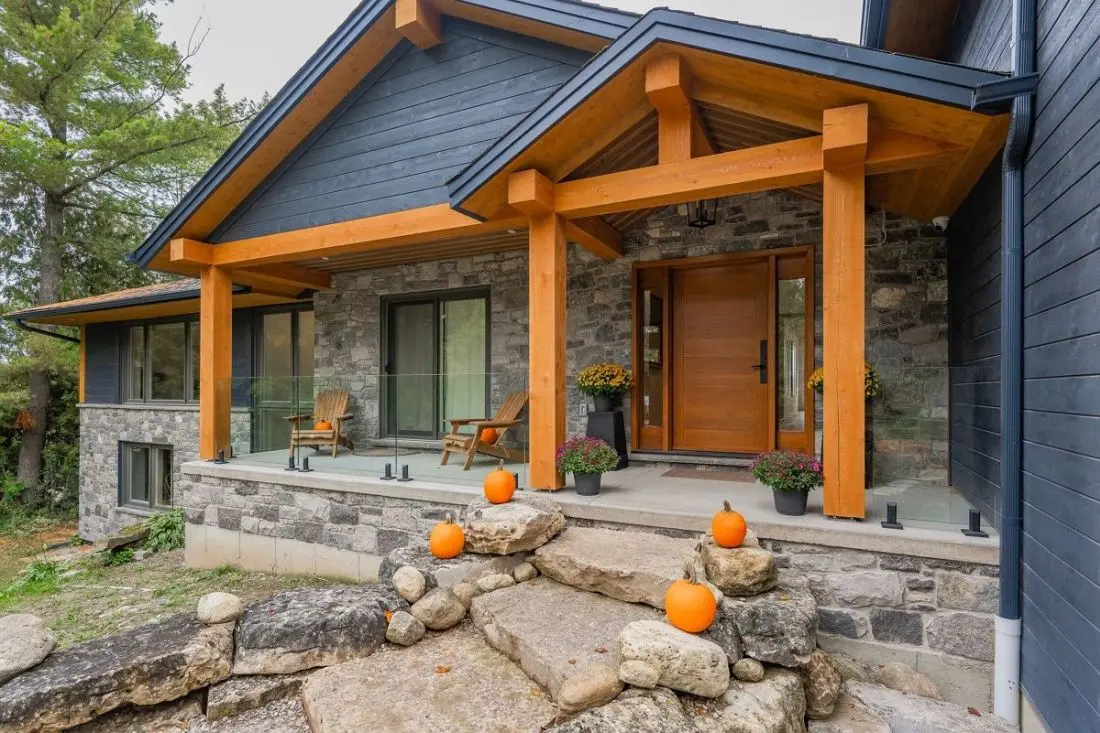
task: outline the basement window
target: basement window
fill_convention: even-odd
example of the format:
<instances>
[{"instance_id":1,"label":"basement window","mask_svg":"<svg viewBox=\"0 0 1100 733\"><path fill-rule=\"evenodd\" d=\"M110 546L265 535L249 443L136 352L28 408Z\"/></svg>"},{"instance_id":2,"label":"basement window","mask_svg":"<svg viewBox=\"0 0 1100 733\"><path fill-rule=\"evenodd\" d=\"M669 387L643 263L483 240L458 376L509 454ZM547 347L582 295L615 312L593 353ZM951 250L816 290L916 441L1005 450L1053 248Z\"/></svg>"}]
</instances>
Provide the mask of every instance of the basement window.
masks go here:
<instances>
[{"instance_id":1,"label":"basement window","mask_svg":"<svg viewBox=\"0 0 1100 733\"><path fill-rule=\"evenodd\" d=\"M120 475L120 504L127 506L146 509L172 507L172 448L168 446L132 443L120 443L121 470Z\"/></svg>"}]
</instances>

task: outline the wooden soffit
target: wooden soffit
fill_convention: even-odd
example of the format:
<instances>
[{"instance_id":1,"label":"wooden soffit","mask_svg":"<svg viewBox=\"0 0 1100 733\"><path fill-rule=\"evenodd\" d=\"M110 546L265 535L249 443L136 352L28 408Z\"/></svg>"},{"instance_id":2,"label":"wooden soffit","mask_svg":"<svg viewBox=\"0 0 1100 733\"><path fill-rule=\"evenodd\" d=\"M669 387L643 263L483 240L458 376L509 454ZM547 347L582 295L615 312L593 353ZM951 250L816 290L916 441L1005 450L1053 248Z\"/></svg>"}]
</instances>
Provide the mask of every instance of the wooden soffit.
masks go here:
<instances>
[{"instance_id":1,"label":"wooden soffit","mask_svg":"<svg viewBox=\"0 0 1100 733\"><path fill-rule=\"evenodd\" d=\"M944 155L927 157L916 167L879 173L869 181L869 204L923 220L953 213L1004 143L1009 115L992 115L713 52L664 42L649 47L528 145L460 204L463 211L490 218L505 206L508 175L518 170L537 169L554 181L574 180L579 173L606 172L609 164L601 156L612 155L620 160L653 160L656 150L624 151L626 144L655 146L651 122L653 108L645 93L645 69L650 62L670 53L679 54L692 71L691 95L712 128L710 136L720 142L718 151L820 135L824 110L868 103L872 135L897 132L946 151Z\"/></svg>"}]
</instances>

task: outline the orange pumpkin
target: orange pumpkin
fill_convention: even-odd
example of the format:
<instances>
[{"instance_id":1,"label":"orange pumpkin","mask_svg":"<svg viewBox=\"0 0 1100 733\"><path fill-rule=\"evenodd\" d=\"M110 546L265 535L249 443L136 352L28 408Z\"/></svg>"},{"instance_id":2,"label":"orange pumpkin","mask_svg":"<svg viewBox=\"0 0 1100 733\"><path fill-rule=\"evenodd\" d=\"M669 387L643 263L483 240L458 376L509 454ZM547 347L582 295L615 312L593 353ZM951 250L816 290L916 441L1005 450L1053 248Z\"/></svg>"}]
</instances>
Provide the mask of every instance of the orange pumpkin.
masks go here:
<instances>
[{"instance_id":1,"label":"orange pumpkin","mask_svg":"<svg viewBox=\"0 0 1100 733\"><path fill-rule=\"evenodd\" d=\"M491 472L485 477L483 486L486 499L493 504L500 504L509 502L513 497L516 487L515 476L504 469L504 464L503 460L498 463L498 468Z\"/></svg>"},{"instance_id":2,"label":"orange pumpkin","mask_svg":"<svg viewBox=\"0 0 1100 733\"><path fill-rule=\"evenodd\" d=\"M665 609L669 622L677 628L690 633L698 633L707 629L714 621L717 611L717 605L714 595L706 585L696 582L694 568L690 564L685 567L685 577L672 583L666 592L665 599Z\"/></svg>"},{"instance_id":3,"label":"orange pumpkin","mask_svg":"<svg viewBox=\"0 0 1100 733\"><path fill-rule=\"evenodd\" d=\"M490 445L495 444L499 437L499 435L495 428L484 428L481 432L480 438L481 442Z\"/></svg>"},{"instance_id":4,"label":"orange pumpkin","mask_svg":"<svg viewBox=\"0 0 1100 733\"><path fill-rule=\"evenodd\" d=\"M331 421L327 420L319 420L314 423L314 430L322 431L323 430L332 430L332 425Z\"/></svg>"},{"instance_id":5,"label":"orange pumpkin","mask_svg":"<svg viewBox=\"0 0 1100 733\"><path fill-rule=\"evenodd\" d=\"M742 514L732 510L729 501L723 501L723 509L715 513L712 522L711 530L716 543L720 546L726 548L733 548L740 547L747 535L747 526Z\"/></svg>"},{"instance_id":6,"label":"orange pumpkin","mask_svg":"<svg viewBox=\"0 0 1100 733\"><path fill-rule=\"evenodd\" d=\"M448 514L444 522L437 524L431 531L429 537L429 548L434 557L441 559L447 559L454 558L462 552L464 545L464 534L462 528L453 522L453 516Z\"/></svg>"}]
</instances>

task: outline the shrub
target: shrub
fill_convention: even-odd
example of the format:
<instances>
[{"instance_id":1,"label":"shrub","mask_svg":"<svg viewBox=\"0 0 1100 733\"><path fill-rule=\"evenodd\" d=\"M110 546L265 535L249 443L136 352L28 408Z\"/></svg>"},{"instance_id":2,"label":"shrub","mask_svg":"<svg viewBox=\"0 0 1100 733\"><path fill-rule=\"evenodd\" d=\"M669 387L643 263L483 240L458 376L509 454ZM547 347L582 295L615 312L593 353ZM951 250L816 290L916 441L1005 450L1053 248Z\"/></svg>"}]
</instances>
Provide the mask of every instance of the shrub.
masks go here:
<instances>
[{"instance_id":1,"label":"shrub","mask_svg":"<svg viewBox=\"0 0 1100 733\"><path fill-rule=\"evenodd\" d=\"M821 462L813 456L794 451L776 451L760 455L752 464L752 475L762 483L776 491L785 492L807 492L822 485L823 479Z\"/></svg>"},{"instance_id":2,"label":"shrub","mask_svg":"<svg viewBox=\"0 0 1100 733\"><path fill-rule=\"evenodd\" d=\"M145 548L154 553L164 551L174 550L184 546L184 530L185 522L182 509L178 508L172 510L155 514L146 519L143 524L148 533L145 543Z\"/></svg>"},{"instance_id":3,"label":"shrub","mask_svg":"<svg viewBox=\"0 0 1100 733\"><path fill-rule=\"evenodd\" d=\"M569 440L559 448L556 458L558 470L564 473L604 473L615 469L619 462L619 456L609 444L600 439L588 437L577 437Z\"/></svg>"},{"instance_id":4,"label":"shrub","mask_svg":"<svg viewBox=\"0 0 1100 733\"><path fill-rule=\"evenodd\" d=\"M599 363L587 366L578 373L576 379L577 388L583 393L590 396L602 395L615 396L623 394L630 390L633 384L632 372L621 365L608 363Z\"/></svg>"},{"instance_id":5,"label":"shrub","mask_svg":"<svg viewBox=\"0 0 1100 733\"><path fill-rule=\"evenodd\" d=\"M103 566L112 567L123 565L132 561L135 553L133 548L118 548L104 551L102 557Z\"/></svg>"}]
</instances>

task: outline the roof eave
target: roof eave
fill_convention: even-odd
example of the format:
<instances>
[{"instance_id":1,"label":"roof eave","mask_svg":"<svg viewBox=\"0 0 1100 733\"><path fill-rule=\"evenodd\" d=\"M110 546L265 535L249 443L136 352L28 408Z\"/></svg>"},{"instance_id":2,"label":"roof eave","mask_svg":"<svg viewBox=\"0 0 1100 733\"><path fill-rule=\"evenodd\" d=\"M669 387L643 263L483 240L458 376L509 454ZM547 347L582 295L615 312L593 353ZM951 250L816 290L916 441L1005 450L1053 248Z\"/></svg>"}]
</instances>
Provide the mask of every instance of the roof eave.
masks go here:
<instances>
[{"instance_id":1,"label":"roof eave","mask_svg":"<svg viewBox=\"0 0 1100 733\"><path fill-rule=\"evenodd\" d=\"M53 318L70 315L122 309L133 307L198 299L200 294L197 286L183 290L140 295L117 300L78 304L67 306L63 302L53 306L43 306L5 314L1 317L8 320L33 322L42 318ZM250 287L234 284L233 289L234 295L247 293L251 291Z\"/></svg>"}]
</instances>

